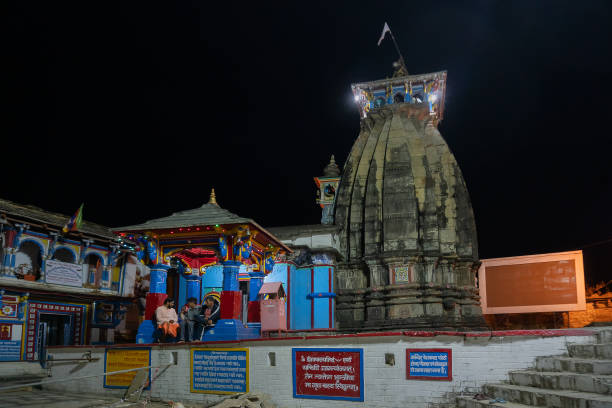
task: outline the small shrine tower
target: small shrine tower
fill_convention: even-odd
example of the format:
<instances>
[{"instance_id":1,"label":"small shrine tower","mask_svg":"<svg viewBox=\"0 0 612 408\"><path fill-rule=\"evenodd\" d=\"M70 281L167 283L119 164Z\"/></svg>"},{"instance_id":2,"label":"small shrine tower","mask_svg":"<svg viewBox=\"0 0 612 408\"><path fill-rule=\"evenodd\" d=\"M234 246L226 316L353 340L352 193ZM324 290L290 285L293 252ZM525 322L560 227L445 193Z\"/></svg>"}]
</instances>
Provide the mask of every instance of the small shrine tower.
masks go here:
<instances>
[{"instance_id":1,"label":"small shrine tower","mask_svg":"<svg viewBox=\"0 0 612 408\"><path fill-rule=\"evenodd\" d=\"M335 161L334 155L332 155L329 163L325 167L323 171L323 176L315 177L314 180L318 189L316 203L320 205L322 209L322 213L321 224L329 225L334 223L333 214L336 192L340 179L340 170Z\"/></svg>"}]
</instances>

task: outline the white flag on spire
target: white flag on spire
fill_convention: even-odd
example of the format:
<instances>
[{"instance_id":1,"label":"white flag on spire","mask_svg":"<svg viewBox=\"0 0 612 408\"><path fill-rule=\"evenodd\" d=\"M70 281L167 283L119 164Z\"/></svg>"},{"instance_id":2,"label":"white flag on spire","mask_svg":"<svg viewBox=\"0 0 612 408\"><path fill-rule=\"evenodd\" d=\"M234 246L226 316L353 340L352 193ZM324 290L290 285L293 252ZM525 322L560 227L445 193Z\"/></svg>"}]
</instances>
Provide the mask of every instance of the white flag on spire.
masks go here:
<instances>
[{"instance_id":1,"label":"white flag on spire","mask_svg":"<svg viewBox=\"0 0 612 408\"><path fill-rule=\"evenodd\" d=\"M387 32L389 32L390 34L391 31L387 23L388 22L385 22L383 30L380 38L378 41L378 46L380 46L380 44L383 40L384 39Z\"/></svg>"}]
</instances>

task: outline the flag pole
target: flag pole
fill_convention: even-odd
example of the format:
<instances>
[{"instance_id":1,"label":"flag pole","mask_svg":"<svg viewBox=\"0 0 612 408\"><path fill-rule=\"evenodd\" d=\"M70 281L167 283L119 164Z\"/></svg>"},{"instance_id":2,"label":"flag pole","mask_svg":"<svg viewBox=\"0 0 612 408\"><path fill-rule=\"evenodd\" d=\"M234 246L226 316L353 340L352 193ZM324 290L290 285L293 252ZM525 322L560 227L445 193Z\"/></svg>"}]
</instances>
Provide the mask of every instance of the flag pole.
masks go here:
<instances>
[{"instance_id":1,"label":"flag pole","mask_svg":"<svg viewBox=\"0 0 612 408\"><path fill-rule=\"evenodd\" d=\"M390 34L395 47L398 54L400 58L400 62L407 74L408 72L408 71L406 67L405 62L395 38L391 30L389 29Z\"/></svg>"}]
</instances>

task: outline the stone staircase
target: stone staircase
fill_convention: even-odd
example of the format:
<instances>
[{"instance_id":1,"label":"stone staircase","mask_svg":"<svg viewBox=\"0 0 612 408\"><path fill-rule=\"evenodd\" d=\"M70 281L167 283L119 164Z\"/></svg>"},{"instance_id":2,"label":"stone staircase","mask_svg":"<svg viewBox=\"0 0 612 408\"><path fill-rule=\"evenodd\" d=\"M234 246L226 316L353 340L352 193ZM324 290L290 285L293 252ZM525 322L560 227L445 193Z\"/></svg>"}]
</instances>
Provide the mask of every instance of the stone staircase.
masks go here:
<instances>
[{"instance_id":1,"label":"stone staircase","mask_svg":"<svg viewBox=\"0 0 612 408\"><path fill-rule=\"evenodd\" d=\"M457 408L499 407L514 408L537 407L572 408L612 408L612 329L605 329L596 333L596 344L568 344L568 355L556 356L538 357L532 369L509 372L509 382L498 384L486 384L481 391L490 398L483 400L476 400L471 396L461 396L457 398ZM507 401L506 403L489 403L493 398L500 398Z\"/></svg>"}]
</instances>

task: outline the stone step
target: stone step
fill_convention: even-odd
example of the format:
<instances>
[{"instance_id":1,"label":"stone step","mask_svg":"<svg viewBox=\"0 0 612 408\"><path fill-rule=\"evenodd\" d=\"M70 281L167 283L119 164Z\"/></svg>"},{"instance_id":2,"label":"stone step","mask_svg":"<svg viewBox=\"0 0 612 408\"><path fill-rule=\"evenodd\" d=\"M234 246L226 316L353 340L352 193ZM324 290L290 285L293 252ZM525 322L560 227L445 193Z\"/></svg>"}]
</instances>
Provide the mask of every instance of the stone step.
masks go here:
<instances>
[{"instance_id":1,"label":"stone step","mask_svg":"<svg viewBox=\"0 0 612 408\"><path fill-rule=\"evenodd\" d=\"M595 336L596 340L596 343L600 344L603 343L612 343L612 329L604 329L599 331L598 331Z\"/></svg>"},{"instance_id":2,"label":"stone step","mask_svg":"<svg viewBox=\"0 0 612 408\"><path fill-rule=\"evenodd\" d=\"M588 393L568 390L551 390L532 387L506 384L486 384L483 388L485 394L498 398L502 398L508 401L529 405L541 407L560 408L608 408L612 407L612 396L592 393Z\"/></svg>"},{"instance_id":3,"label":"stone step","mask_svg":"<svg viewBox=\"0 0 612 408\"><path fill-rule=\"evenodd\" d=\"M510 402L502 403L489 403L490 399L482 400L477 400L473 399L473 396L461 396L456 398L456 404L457 408L470 408L493 407L518 408L525 408L532 407L534 406Z\"/></svg>"},{"instance_id":4,"label":"stone step","mask_svg":"<svg viewBox=\"0 0 612 408\"><path fill-rule=\"evenodd\" d=\"M509 373L510 381L512 384L516 385L557 390L569 390L593 393L612 395L612 376L603 375L583 374L567 372L548 372L525 370L520 371L514 371Z\"/></svg>"},{"instance_id":5,"label":"stone step","mask_svg":"<svg viewBox=\"0 0 612 408\"><path fill-rule=\"evenodd\" d=\"M571 357L587 358L606 359L612 359L612 343L603 343L601 344L571 344L567 346L568 352Z\"/></svg>"},{"instance_id":6,"label":"stone step","mask_svg":"<svg viewBox=\"0 0 612 408\"><path fill-rule=\"evenodd\" d=\"M535 369L539 371L563 371L587 374L606 375L612 375L612 360L605 360L585 359L562 356L547 356L543 357L537 357Z\"/></svg>"}]
</instances>

